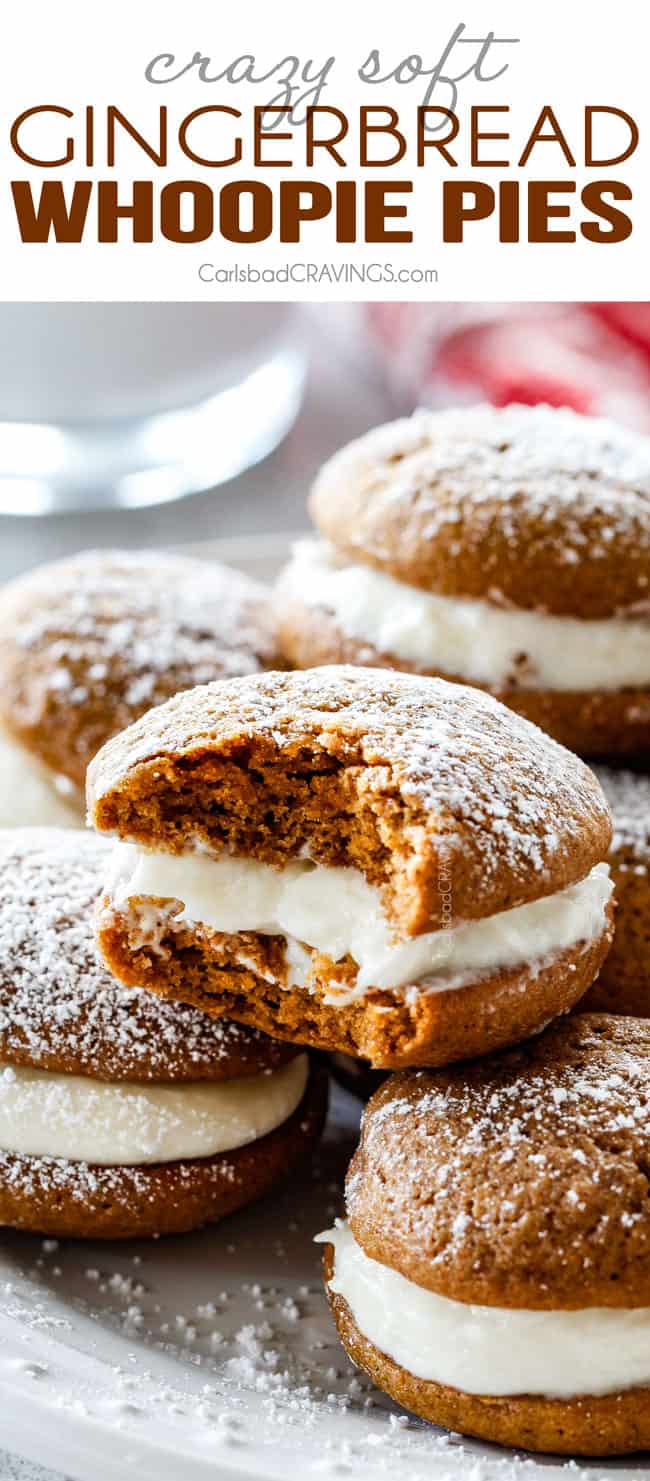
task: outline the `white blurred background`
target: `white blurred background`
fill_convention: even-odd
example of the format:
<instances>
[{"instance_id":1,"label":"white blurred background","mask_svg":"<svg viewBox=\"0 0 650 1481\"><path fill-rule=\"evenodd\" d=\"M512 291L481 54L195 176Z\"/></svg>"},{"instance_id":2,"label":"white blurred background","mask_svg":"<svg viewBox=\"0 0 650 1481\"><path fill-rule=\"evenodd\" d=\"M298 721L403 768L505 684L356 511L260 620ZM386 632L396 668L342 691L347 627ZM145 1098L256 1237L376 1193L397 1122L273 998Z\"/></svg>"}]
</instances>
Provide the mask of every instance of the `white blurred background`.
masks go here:
<instances>
[{"instance_id":1,"label":"white blurred background","mask_svg":"<svg viewBox=\"0 0 650 1481\"><path fill-rule=\"evenodd\" d=\"M305 499L315 470L331 452L372 425L424 402L437 406L452 401L545 401L612 417L650 432L650 303L593 304L389 304L304 306L232 303L203 306L194 304L4 304L0 356L0 508L23 511L0 514L0 581L36 563L89 546L174 546L226 540L236 561L239 541L263 534L279 538L307 526Z\"/></svg>"}]
</instances>

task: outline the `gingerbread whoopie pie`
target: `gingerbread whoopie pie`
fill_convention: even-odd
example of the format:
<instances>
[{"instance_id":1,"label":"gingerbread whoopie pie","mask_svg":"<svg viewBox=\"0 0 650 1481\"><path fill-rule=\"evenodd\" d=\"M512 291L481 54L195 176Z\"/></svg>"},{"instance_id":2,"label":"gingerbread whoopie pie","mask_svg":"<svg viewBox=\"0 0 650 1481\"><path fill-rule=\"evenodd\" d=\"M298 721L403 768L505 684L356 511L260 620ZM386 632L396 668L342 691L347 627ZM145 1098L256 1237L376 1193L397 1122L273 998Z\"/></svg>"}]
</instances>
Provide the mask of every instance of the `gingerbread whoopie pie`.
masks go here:
<instances>
[{"instance_id":1,"label":"gingerbread whoopie pie","mask_svg":"<svg viewBox=\"0 0 650 1481\"><path fill-rule=\"evenodd\" d=\"M523 1038L575 1003L594 978L610 942L611 884L605 858L612 826L600 785L582 762L485 693L436 680L386 671L334 667L307 672L263 674L195 689L154 710L105 746L88 769L88 811L96 829L119 836L98 914L98 939L108 967L118 979L247 1023L286 1040L367 1059L375 1069L446 1062Z\"/></svg>"},{"instance_id":2,"label":"gingerbread whoopie pie","mask_svg":"<svg viewBox=\"0 0 650 1481\"><path fill-rule=\"evenodd\" d=\"M347 1218L318 1238L325 1243L325 1280L334 1320L349 1356L398 1402L427 1420L476 1437L530 1450L606 1456L650 1448L650 1022L578 1013L519 1048L444 1071L418 1071L391 1076L364 1110L361 1139L347 1178Z\"/></svg>"},{"instance_id":3,"label":"gingerbread whoopie pie","mask_svg":"<svg viewBox=\"0 0 650 1481\"><path fill-rule=\"evenodd\" d=\"M342 661L439 675L485 688L581 755L602 755L650 750L650 441L606 421L543 406L480 407L422 412L372 431L333 456L318 475L309 503L320 539L300 542L278 586L276 601L283 652L292 663L305 668Z\"/></svg>"},{"instance_id":4,"label":"gingerbread whoopie pie","mask_svg":"<svg viewBox=\"0 0 650 1481\"><path fill-rule=\"evenodd\" d=\"M585 1001L587 1007L610 1012L650 1017L650 776L603 766L596 768L596 773L606 795L613 815L614 831L608 858L616 895L615 931L613 944Z\"/></svg>"},{"instance_id":5,"label":"gingerbread whoopie pie","mask_svg":"<svg viewBox=\"0 0 650 1481\"><path fill-rule=\"evenodd\" d=\"M93 550L33 570L0 589L0 826L78 826L83 821L85 772L89 761L102 744L150 708L180 691L212 679L250 673L278 662L266 591L235 570L213 563L151 551Z\"/></svg>"},{"instance_id":6,"label":"gingerbread whoopie pie","mask_svg":"<svg viewBox=\"0 0 650 1481\"><path fill-rule=\"evenodd\" d=\"M267 1193L296 1168L320 1134L326 1107L326 1072L310 1069L307 1055L243 1026L114 983L97 956L92 933L92 915L106 859L106 841L79 831L29 828L0 832L0 1225L57 1236L120 1238L183 1232L220 1218Z\"/></svg>"}]
</instances>

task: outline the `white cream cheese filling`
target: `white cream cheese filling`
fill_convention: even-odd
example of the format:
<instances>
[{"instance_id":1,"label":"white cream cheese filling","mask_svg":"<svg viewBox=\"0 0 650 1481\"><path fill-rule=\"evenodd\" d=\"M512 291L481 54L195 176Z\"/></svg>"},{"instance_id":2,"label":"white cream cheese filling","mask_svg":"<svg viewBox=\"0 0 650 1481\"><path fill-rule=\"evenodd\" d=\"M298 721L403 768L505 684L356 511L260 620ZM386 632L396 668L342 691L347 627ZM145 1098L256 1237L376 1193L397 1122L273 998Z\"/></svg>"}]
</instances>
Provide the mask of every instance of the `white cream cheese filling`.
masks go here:
<instances>
[{"instance_id":1,"label":"white cream cheese filling","mask_svg":"<svg viewBox=\"0 0 650 1481\"><path fill-rule=\"evenodd\" d=\"M0 828L54 826L80 829L84 824L83 807L76 807L74 789L70 783L47 768L25 747L11 737L0 726Z\"/></svg>"},{"instance_id":2,"label":"white cream cheese filling","mask_svg":"<svg viewBox=\"0 0 650 1481\"><path fill-rule=\"evenodd\" d=\"M333 1002L349 1001L371 989L399 989L426 980L428 991L447 990L481 974L526 962L532 964L580 942L590 942L602 933L612 885L607 864L599 864L579 883L537 901L479 920L397 941L382 908L380 894L356 868L323 866L302 858L280 869L248 858L227 854L214 858L199 852L176 855L144 850L126 842L115 845L108 888L113 903L126 906L133 897L144 897L143 910L148 913L147 896L182 901L182 919L225 933L255 932L286 937L290 984L307 985L312 949L337 962L350 955L358 967L356 984L337 991Z\"/></svg>"},{"instance_id":3,"label":"white cream cheese filling","mask_svg":"<svg viewBox=\"0 0 650 1481\"><path fill-rule=\"evenodd\" d=\"M272 1132L292 1115L303 1097L308 1077L308 1058L304 1053L275 1071L238 1079L173 1085L97 1081L80 1076L7 1065L0 1067L0 1149L5 1153L65 1159L99 1165L134 1165L210 1157L242 1147Z\"/></svg>"},{"instance_id":4,"label":"white cream cheese filling","mask_svg":"<svg viewBox=\"0 0 650 1481\"><path fill-rule=\"evenodd\" d=\"M306 540L295 543L291 562L280 578L279 592L305 606L326 608L346 635L396 659L467 680L502 689L514 680L520 688L566 691L618 690L628 687L646 688L650 683L650 623L639 618L592 620L553 616L483 601L427 593L365 565L347 563L325 542Z\"/></svg>"},{"instance_id":5,"label":"white cream cheese filling","mask_svg":"<svg viewBox=\"0 0 650 1481\"><path fill-rule=\"evenodd\" d=\"M345 1299L357 1327L370 1342L415 1377L483 1396L538 1395L557 1399L618 1392L650 1384L650 1308L589 1308L565 1311L555 1310L505 1309L454 1301L427 1290L367 1256L357 1243L347 1223L340 1221L335 1227L317 1236L317 1242L334 1245L334 1271L329 1290Z\"/></svg>"}]
</instances>

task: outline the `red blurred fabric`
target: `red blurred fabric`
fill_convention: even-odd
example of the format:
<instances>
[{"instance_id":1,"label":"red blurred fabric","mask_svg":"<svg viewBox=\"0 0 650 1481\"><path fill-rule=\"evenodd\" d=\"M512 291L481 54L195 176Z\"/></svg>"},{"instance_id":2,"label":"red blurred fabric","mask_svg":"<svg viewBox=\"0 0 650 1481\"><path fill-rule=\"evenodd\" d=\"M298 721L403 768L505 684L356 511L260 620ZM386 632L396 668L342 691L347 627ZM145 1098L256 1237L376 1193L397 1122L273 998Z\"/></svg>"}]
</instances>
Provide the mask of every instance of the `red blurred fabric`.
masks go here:
<instances>
[{"instance_id":1,"label":"red blurred fabric","mask_svg":"<svg viewBox=\"0 0 650 1481\"><path fill-rule=\"evenodd\" d=\"M650 434L650 302L637 303L471 304L370 304L367 309L370 326L389 375L403 402L437 405L481 399L501 405L514 401L569 406L581 412L608 416Z\"/></svg>"}]
</instances>

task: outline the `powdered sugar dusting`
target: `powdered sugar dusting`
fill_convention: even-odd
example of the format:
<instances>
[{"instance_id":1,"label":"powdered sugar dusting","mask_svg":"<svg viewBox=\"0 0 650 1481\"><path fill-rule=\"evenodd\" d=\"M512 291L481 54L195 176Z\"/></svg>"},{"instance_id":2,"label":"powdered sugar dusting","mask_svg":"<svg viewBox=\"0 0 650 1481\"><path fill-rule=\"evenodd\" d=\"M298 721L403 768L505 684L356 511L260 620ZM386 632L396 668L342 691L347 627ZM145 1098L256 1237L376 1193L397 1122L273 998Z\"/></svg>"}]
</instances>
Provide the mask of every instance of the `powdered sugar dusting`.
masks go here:
<instances>
[{"instance_id":1,"label":"powdered sugar dusting","mask_svg":"<svg viewBox=\"0 0 650 1481\"><path fill-rule=\"evenodd\" d=\"M616 547L630 557L630 586L619 608L647 612L650 589L647 565L638 554L647 548L650 521L650 441L607 420L580 416L568 409L511 405L505 408L480 405L433 412L421 409L412 417L377 428L338 452L325 466L314 485L313 512L322 532L337 542L336 518L344 520L343 547L390 569L397 556L395 540L415 538L421 555L442 536L449 561L472 548L483 569L486 593L501 601L498 561L490 547L497 522L500 541L533 561L544 589L560 576L564 590L572 572L600 569L605 580ZM542 592L529 591L522 605L544 607ZM345 522L345 500L354 502L354 519ZM536 551L527 549L527 531ZM600 595L605 616L607 592Z\"/></svg>"},{"instance_id":2,"label":"powdered sugar dusting","mask_svg":"<svg viewBox=\"0 0 650 1481\"><path fill-rule=\"evenodd\" d=\"M38 752L40 739L46 759L82 786L86 764L106 738L128 725L136 716L175 693L212 679L254 672L274 661L275 642L265 589L240 572L218 564L157 552L90 551L36 570L6 586L0 596L0 621L5 639L0 662L3 719L17 737L26 736ZM63 727L57 743L57 723Z\"/></svg>"},{"instance_id":3,"label":"powdered sugar dusting","mask_svg":"<svg viewBox=\"0 0 650 1481\"><path fill-rule=\"evenodd\" d=\"M485 403L467 407L452 407L434 412L422 407L410 417L379 426L336 454L329 467L338 459L342 465L352 448L367 450L369 462L373 453L378 464L390 464L398 471L405 457L425 449L436 464L465 467L469 452L475 465L480 462L488 479L506 470L518 478L526 474L563 474L571 477L594 476L629 487L650 498L650 441L609 419L583 416L568 408L511 404L500 408Z\"/></svg>"},{"instance_id":4,"label":"powdered sugar dusting","mask_svg":"<svg viewBox=\"0 0 650 1481\"><path fill-rule=\"evenodd\" d=\"M100 1199L106 1208L114 1201L117 1207L128 1208L135 1200L140 1207L160 1206L160 1187L152 1180L147 1164L109 1165L94 1164L72 1158L14 1154L2 1151L0 1155L0 1179L4 1188L25 1200L48 1198L54 1208L62 1197L69 1204L78 1205L80 1213L87 1210L91 1201ZM200 1161L202 1184L207 1187L212 1176L220 1189L224 1183L239 1184L242 1180L235 1164L229 1163L227 1153ZM185 1187L189 1197L195 1189L197 1162L191 1159L175 1159L173 1163L174 1196L180 1203Z\"/></svg>"},{"instance_id":5,"label":"powdered sugar dusting","mask_svg":"<svg viewBox=\"0 0 650 1481\"><path fill-rule=\"evenodd\" d=\"M575 757L529 723L479 691L439 680L388 671L335 666L301 673L260 675L194 690L153 711L103 748L88 772L89 806L126 781L142 762L150 763L154 785L156 760L169 755L176 760L209 750L229 754L234 744L261 737L288 754L303 745L361 771L363 788L381 810L383 798L391 808L397 791L407 808L405 830L411 828L414 851L429 837L451 865L476 869L476 891L488 895L490 882L506 877L512 906L558 888L557 869L566 884L584 875L605 851L609 822L605 801L592 773Z\"/></svg>"},{"instance_id":6,"label":"powdered sugar dusting","mask_svg":"<svg viewBox=\"0 0 650 1481\"><path fill-rule=\"evenodd\" d=\"M617 771L607 767L596 767L595 771L611 807L614 827L610 856L621 855L629 856L628 860L616 859L619 866L623 861L646 870L650 861L650 776L623 770Z\"/></svg>"},{"instance_id":7,"label":"powdered sugar dusting","mask_svg":"<svg viewBox=\"0 0 650 1481\"><path fill-rule=\"evenodd\" d=\"M207 1469L286 1477L299 1468L303 1476L374 1481L402 1474L410 1481L492 1481L532 1464L424 1424L399 1409L352 1365L341 1347L328 1311L320 1270L321 1256L311 1237L339 1213L341 1179L356 1126L354 1102L343 1095L315 1172L264 1205L198 1234L146 1243L90 1244L6 1235L0 1260L0 1310L5 1340L0 1358L0 1390L20 1391L44 1420L51 1414L53 1433L72 1438L83 1424L88 1446L96 1445L97 1476L107 1448L128 1447L129 1464L145 1471L161 1450L174 1473L188 1478Z\"/></svg>"},{"instance_id":8,"label":"powdered sugar dusting","mask_svg":"<svg viewBox=\"0 0 650 1481\"><path fill-rule=\"evenodd\" d=\"M0 831L0 1055L42 1068L66 1068L108 1079L164 1080L208 1078L219 1075L219 1064L257 1044L262 1055L265 1038L228 1020L212 1019L198 1010L115 984L101 962L93 940L93 912L101 888L109 850L105 840L80 831L27 829Z\"/></svg>"},{"instance_id":9,"label":"powdered sugar dusting","mask_svg":"<svg viewBox=\"0 0 650 1481\"><path fill-rule=\"evenodd\" d=\"M650 1026L643 1021L585 1014L502 1056L441 1073L422 1071L398 1077L380 1091L366 1111L362 1141L347 1184L348 1210L363 1234L368 1207L383 1208L382 1231L388 1246L411 1251L422 1283L451 1296L460 1284L464 1299L527 1306L647 1305L650 1263L650 1170L647 1154L650 1131Z\"/></svg>"},{"instance_id":10,"label":"powdered sugar dusting","mask_svg":"<svg viewBox=\"0 0 650 1481\"><path fill-rule=\"evenodd\" d=\"M170 670L184 671L187 686L208 681L218 672L237 674L257 670L259 658L271 656L271 641L259 619L265 593L250 579L232 568L159 552L87 551L65 562L34 572L3 592L2 603L15 604L26 588L42 591L41 606L32 601L28 609L21 603L13 638L25 655L47 649L50 669L42 681L74 705L84 705L91 691L96 698L108 693L116 662L123 671L123 702L134 710L156 702L156 692Z\"/></svg>"}]
</instances>

